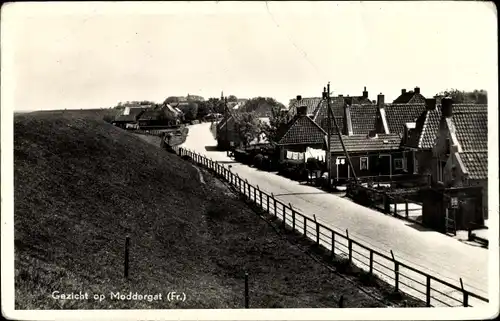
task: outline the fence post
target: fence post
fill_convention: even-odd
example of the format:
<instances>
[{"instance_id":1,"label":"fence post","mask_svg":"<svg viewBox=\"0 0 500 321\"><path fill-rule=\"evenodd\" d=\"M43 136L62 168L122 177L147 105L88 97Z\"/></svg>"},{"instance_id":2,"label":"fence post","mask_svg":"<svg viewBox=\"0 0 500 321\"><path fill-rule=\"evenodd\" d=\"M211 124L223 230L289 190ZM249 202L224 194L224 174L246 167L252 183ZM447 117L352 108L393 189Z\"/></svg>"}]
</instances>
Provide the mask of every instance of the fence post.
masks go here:
<instances>
[{"instance_id":1,"label":"fence post","mask_svg":"<svg viewBox=\"0 0 500 321\"><path fill-rule=\"evenodd\" d=\"M318 246L320 243L320 228L319 224L315 221L316 227L316 242Z\"/></svg>"},{"instance_id":2,"label":"fence post","mask_svg":"<svg viewBox=\"0 0 500 321\"><path fill-rule=\"evenodd\" d=\"M395 262L395 291L398 292L399 290L399 262L395 261L394 264Z\"/></svg>"},{"instance_id":3,"label":"fence post","mask_svg":"<svg viewBox=\"0 0 500 321\"><path fill-rule=\"evenodd\" d=\"M257 188L254 187L254 201L257 205L258 204L257 199Z\"/></svg>"},{"instance_id":4,"label":"fence post","mask_svg":"<svg viewBox=\"0 0 500 321\"><path fill-rule=\"evenodd\" d=\"M248 273L245 273L245 308L249 308L249 292L248 277Z\"/></svg>"},{"instance_id":5,"label":"fence post","mask_svg":"<svg viewBox=\"0 0 500 321\"><path fill-rule=\"evenodd\" d=\"M349 257L349 262L352 263L352 240L350 239L348 239L348 243Z\"/></svg>"},{"instance_id":6,"label":"fence post","mask_svg":"<svg viewBox=\"0 0 500 321\"><path fill-rule=\"evenodd\" d=\"M284 203L283 206L283 227L286 231L286 208Z\"/></svg>"},{"instance_id":7,"label":"fence post","mask_svg":"<svg viewBox=\"0 0 500 321\"><path fill-rule=\"evenodd\" d=\"M307 236L307 217L305 216L303 216L304 220L304 226L303 230L304 229L303 233L306 238Z\"/></svg>"},{"instance_id":8,"label":"fence post","mask_svg":"<svg viewBox=\"0 0 500 321\"><path fill-rule=\"evenodd\" d=\"M128 279L129 275L129 252L130 240L129 236L126 236L125 245L125 249L124 268L124 275L125 279Z\"/></svg>"},{"instance_id":9,"label":"fence post","mask_svg":"<svg viewBox=\"0 0 500 321\"><path fill-rule=\"evenodd\" d=\"M463 305L464 307L468 307L469 306L468 303L469 294L464 288L462 278L460 278L460 282L463 293Z\"/></svg>"},{"instance_id":10,"label":"fence post","mask_svg":"<svg viewBox=\"0 0 500 321\"><path fill-rule=\"evenodd\" d=\"M391 255L395 266L394 265L395 279L395 291L398 292L399 288L399 262L396 261L392 250L390 250Z\"/></svg>"},{"instance_id":11,"label":"fence post","mask_svg":"<svg viewBox=\"0 0 500 321\"><path fill-rule=\"evenodd\" d=\"M295 224L296 226L295 219L295 210L293 208L291 203L289 203L289 206L292 212L292 230L295 231Z\"/></svg>"},{"instance_id":12,"label":"fence post","mask_svg":"<svg viewBox=\"0 0 500 321\"><path fill-rule=\"evenodd\" d=\"M397 209L397 199L395 199L394 202L394 216L398 216Z\"/></svg>"},{"instance_id":13,"label":"fence post","mask_svg":"<svg viewBox=\"0 0 500 321\"><path fill-rule=\"evenodd\" d=\"M406 199L405 206L405 217L408 218L409 216L409 209L408 202Z\"/></svg>"},{"instance_id":14,"label":"fence post","mask_svg":"<svg viewBox=\"0 0 500 321\"><path fill-rule=\"evenodd\" d=\"M431 297L431 279L430 275L427 275L426 290L426 306L428 307L432 306L430 305Z\"/></svg>"},{"instance_id":15,"label":"fence post","mask_svg":"<svg viewBox=\"0 0 500 321\"><path fill-rule=\"evenodd\" d=\"M335 233L332 229L331 234L331 258L332 260L335 256Z\"/></svg>"},{"instance_id":16,"label":"fence post","mask_svg":"<svg viewBox=\"0 0 500 321\"><path fill-rule=\"evenodd\" d=\"M270 208L269 205L270 207L270 202L269 198L270 198L268 194L267 196L267 208L266 208L268 213L270 214L271 212L270 213Z\"/></svg>"},{"instance_id":17,"label":"fence post","mask_svg":"<svg viewBox=\"0 0 500 321\"><path fill-rule=\"evenodd\" d=\"M264 207L262 199L262 192L259 188L260 205L262 208Z\"/></svg>"},{"instance_id":18,"label":"fence post","mask_svg":"<svg viewBox=\"0 0 500 321\"><path fill-rule=\"evenodd\" d=\"M370 248L370 252L369 257L370 255L369 262L369 271L370 275L373 274L373 252Z\"/></svg>"}]
</instances>

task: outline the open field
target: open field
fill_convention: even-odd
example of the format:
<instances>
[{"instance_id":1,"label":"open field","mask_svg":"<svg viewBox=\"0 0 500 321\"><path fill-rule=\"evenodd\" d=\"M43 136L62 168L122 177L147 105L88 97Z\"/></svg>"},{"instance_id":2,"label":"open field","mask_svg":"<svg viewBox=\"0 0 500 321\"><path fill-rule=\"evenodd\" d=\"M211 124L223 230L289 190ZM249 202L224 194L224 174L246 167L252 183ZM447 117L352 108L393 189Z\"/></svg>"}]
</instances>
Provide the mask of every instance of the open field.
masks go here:
<instances>
[{"instance_id":1,"label":"open field","mask_svg":"<svg viewBox=\"0 0 500 321\"><path fill-rule=\"evenodd\" d=\"M295 246L283 239L265 222L261 220L218 180L177 157L125 131L91 117L87 119L65 114L40 113L15 116L14 130L15 230L16 309L72 309L211 308L242 308L244 300L244 272L250 273L250 308L336 307L343 294L345 307L381 307L390 304L386 300L380 301L362 291L355 285L314 260ZM63 293L82 292L107 295L105 300L55 300L50 296L54 290ZM122 301L110 299L110 292L130 293L163 294L163 300ZM127 282L123 277L124 245L126 235L130 236L130 278ZM169 291L186 293L186 301L169 302L165 298Z\"/></svg>"},{"instance_id":2,"label":"open field","mask_svg":"<svg viewBox=\"0 0 500 321\"><path fill-rule=\"evenodd\" d=\"M77 109L55 110L49 110L33 111L28 114L34 115L38 115L46 117L47 116L60 116L77 118L81 118L99 120L103 120L104 118L108 118L113 119L116 115L118 111L114 108L110 109L100 108L96 108L92 109Z\"/></svg>"}]
</instances>

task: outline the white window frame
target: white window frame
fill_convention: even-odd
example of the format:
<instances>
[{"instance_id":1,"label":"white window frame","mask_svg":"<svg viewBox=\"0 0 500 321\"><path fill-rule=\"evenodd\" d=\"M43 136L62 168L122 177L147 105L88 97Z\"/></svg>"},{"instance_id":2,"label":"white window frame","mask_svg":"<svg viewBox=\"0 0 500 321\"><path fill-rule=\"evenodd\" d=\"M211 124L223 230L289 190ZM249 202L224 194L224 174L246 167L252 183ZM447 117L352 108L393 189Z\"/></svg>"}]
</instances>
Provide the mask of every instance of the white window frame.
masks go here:
<instances>
[{"instance_id":1,"label":"white window frame","mask_svg":"<svg viewBox=\"0 0 500 321\"><path fill-rule=\"evenodd\" d=\"M403 170L404 168L404 162L403 158L394 158L394 169L397 170ZM401 162L401 166L397 166L398 162L399 161Z\"/></svg>"},{"instance_id":2,"label":"white window frame","mask_svg":"<svg viewBox=\"0 0 500 321\"><path fill-rule=\"evenodd\" d=\"M369 170L369 157L365 156L361 157L360 158L360 170ZM362 168L364 167L362 165L364 160L366 160L366 168Z\"/></svg>"}]
</instances>

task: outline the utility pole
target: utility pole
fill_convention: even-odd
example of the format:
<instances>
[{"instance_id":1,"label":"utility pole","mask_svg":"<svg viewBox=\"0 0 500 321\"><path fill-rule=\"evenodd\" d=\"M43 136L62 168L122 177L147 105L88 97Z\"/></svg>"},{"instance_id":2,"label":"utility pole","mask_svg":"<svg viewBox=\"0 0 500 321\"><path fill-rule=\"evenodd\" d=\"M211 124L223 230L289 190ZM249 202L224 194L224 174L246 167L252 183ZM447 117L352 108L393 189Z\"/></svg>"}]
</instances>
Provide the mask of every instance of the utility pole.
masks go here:
<instances>
[{"instance_id":1,"label":"utility pole","mask_svg":"<svg viewBox=\"0 0 500 321\"><path fill-rule=\"evenodd\" d=\"M328 181L328 188L332 187L331 186L332 179L331 174L331 130L330 107L330 85L328 82L327 88L323 87L323 93L322 98L327 100L327 152L326 159L327 163Z\"/></svg>"},{"instance_id":2,"label":"utility pole","mask_svg":"<svg viewBox=\"0 0 500 321\"><path fill-rule=\"evenodd\" d=\"M224 105L224 113L225 125L226 129L225 130L226 134L225 136L227 144L228 149L227 153L229 156L229 144L230 146L228 130L229 121L228 123L229 118L228 117L227 102L227 98L225 98L222 90L221 95L221 101Z\"/></svg>"},{"instance_id":3,"label":"utility pole","mask_svg":"<svg viewBox=\"0 0 500 321\"><path fill-rule=\"evenodd\" d=\"M329 162L328 164L329 182L331 178L331 166L330 162L331 154L331 124L330 122L333 117L334 124L345 155L346 155L347 160L355 182L357 185L358 181L350 157L346 149L343 141L342 134L340 130L336 121L335 114L334 116L330 104L330 83L328 82L326 91L325 93L325 89L323 93L323 98L327 98L328 118L328 153L327 158Z\"/></svg>"}]
</instances>

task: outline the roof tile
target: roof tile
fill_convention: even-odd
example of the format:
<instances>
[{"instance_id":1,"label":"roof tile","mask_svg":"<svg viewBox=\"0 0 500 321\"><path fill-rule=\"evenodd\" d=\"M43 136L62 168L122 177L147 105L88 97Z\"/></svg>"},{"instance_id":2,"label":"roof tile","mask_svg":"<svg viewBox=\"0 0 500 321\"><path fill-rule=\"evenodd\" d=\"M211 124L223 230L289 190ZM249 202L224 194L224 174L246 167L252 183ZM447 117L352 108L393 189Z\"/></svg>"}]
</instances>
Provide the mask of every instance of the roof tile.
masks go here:
<instances>
[{"instance_id":1,"label":"roof tile","mask_svg":"<svg viewBox=\"0 0 500 321\"><path fill-rule=\"evenodd\" d=\"M278 145L304 144L305 145L320 144L324 143L326 134L310 117L306 116L297 116L291 120L286 129L283 131L284 133L278 141Z\"/></svg>"},{"instance_id":2,"label":"roof tile","mask_svg":"<svg viewBox=\"0 0 500 321\"><path fill-rule=\"evenodd\" d=\"M343 142L347 152L377 151L397 150L400 146L401 138L399 134L378 134L376 138L371 138L366 135L351 135L353 136L342 135ZM332 153L337 152L343 152L343 148L338 135L333 135L331 138L331 147Z\"/></svg>"}]
</instances>

